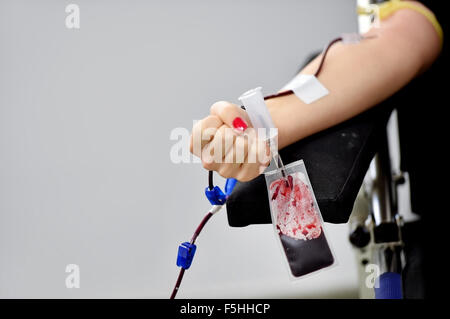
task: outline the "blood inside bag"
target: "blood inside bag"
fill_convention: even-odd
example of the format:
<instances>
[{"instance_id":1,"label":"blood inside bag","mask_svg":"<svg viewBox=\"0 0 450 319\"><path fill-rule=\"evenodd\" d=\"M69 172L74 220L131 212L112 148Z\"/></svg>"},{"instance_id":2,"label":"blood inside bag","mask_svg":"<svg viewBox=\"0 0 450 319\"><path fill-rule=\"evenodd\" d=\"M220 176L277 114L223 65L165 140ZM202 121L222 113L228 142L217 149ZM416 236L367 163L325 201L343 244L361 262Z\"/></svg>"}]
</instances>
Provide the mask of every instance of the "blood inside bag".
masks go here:
<instances>
[{"instance_id":1,"label":"blood inside bag","mask_svg":"<svg viewBox=\"0 0 450 319\"><path fill-rule=\"evenodd\" d=\"M333 264L334 259L324 234L320 217L319 212L314 202L314 197L311 187L307 184L305 176L302 173L298 172L289 175L288 180L284 179L279 179L271 183L269 188L270 192L271 206L276 222L276 228L286 255L292 274L297 277L324 268Z\"/></svg>"}]
</instances>

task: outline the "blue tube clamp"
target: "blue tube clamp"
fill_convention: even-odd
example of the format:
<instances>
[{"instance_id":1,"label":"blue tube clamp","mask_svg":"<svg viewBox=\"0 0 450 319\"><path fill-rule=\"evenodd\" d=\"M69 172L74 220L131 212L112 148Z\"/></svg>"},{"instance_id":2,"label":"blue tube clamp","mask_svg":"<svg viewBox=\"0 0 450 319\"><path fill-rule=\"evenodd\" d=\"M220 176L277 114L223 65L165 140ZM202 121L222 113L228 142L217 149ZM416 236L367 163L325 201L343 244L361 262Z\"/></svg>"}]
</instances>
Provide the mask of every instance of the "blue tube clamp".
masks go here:
<instances>
[{"instance_id":1,"label":"blue tube clamp","mask_svg":"<svg viewBox=\"0 0 450 319\"><path fill-rule=\"evenodd\" d=\"M188 242L184 242L179 246L177 260L177 266L182 268L187 269L191 266L192 261L196 251L196 245Z\"/></svg>"},{"instance_id":2,"label":"blue tube clamp","mask_svg":"<svg viewBox=\"0 0 450 319\"><path fill-rule=\"evenodd\" d=\"M237 180L233 178L229 178L226 180L225 189L225 193L217 186L215 186L211 191L208 186L207 188L206 186L205 193L205 194L208 199L212 205L224 205L227 199L227 198L231 193L235 186L237 182Z\"/></svg>"},{"instance_id":3,"label":"blue tube clamp","mask_svg":"<svg viewBox=\"0 0 450 319\"><path fill-rule=\"evenodd\" d=\"M215 186L211 191L208 186L207 188L206 186L205 193L205 194L208 199L212 205L224 205L226 201L226 194L217 186Z\"/></svg>"}]
</instances>

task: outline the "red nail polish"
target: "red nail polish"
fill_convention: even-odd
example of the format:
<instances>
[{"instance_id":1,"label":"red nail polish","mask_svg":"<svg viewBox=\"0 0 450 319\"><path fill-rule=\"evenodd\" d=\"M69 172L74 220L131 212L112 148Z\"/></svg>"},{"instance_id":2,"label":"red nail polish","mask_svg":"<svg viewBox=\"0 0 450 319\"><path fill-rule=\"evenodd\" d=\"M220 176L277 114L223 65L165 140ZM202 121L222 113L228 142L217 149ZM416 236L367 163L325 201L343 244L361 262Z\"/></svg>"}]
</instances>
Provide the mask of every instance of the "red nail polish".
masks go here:
<instances>
[{"instance_id":1,"label":"red nail polish","mask_svg":"<svg viewBox=\"0 0 450 319\"><path fill-rule=\"evenodd\" d=\"M241 118L240 117L236 117L233 121L232 124L235 129L242 132L245 131L248 126L245 121Z\"/></svg>"}]
</instances>

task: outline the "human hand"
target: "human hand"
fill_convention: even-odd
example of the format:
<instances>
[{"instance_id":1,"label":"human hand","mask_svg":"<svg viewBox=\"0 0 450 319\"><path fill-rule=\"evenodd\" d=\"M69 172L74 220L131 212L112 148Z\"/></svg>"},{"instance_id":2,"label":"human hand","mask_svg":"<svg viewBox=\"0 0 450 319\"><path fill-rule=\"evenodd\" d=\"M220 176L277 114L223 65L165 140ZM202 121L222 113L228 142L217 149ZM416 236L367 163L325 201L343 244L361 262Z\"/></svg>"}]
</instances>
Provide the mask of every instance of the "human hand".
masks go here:
<instances>
[{"instance_id":1,"label":"human hand","mask_svg":"<svg viewBox=\"0 0 450 319\"><path fill-rule=\"evenodd\" d=\"M249 181L261 174L270 163L270 150L267 144L264 140L258 139L255 129L250 125L250 121L246 112L237 105L225 101L221 101L213 104L210 110L210 115L199 121L194 125L191 136L190 149L191 153L201 158L203 167L208 170L213 170L218 172L222 177L229 178L235 178L240 181Z\"/></svg>"}]
</instances>

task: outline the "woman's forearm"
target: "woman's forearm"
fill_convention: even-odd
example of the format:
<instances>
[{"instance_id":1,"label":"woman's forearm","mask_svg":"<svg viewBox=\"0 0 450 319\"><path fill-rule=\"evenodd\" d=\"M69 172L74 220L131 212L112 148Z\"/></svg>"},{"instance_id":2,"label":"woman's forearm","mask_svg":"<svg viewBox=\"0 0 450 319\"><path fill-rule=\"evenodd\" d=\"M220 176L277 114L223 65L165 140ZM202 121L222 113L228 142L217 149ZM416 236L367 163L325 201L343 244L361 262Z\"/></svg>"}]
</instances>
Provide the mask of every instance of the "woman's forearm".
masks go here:
<instances>
[{"instance_id":1,"label":"woman's forearm","mask_svg":"<svg viewBox=\"0 0 450 319\"><path fill-rule=\"evenodd\" d=\"M419 73L427 68L436 58L439 53L441 44L439 37L433 27L425 17L411 9L399 10L382 23L382 28L370 31L378 37L365 40L358 44L350 45L337 44L329 51L321 72L318 77L330 94L308 105L304 103L293 94L267 100L267 104L275 125L279 131L279 147L282 148L305 137L344 121L362 112L384 100L405 85ZM194 124L191 139L191 152L200 157L204 168L216 171L225 178L233 177L241 181L249 181L262 173L270 161L255 155L267 152L267 145L258 140L252 132L251 123L247 113L237 105L223 101L212 104L210 115ZM301 71L305 74L315 74L319 63L317 58ZM238 149L243 150L240 154L244 156L237 160ZM234 128L231 134L224 134L229 128ZM225 150L223 146L230 145Z\"/></svg>"},{"instance_id":2,"label":"woman's forearm","mask_svg":"<svg viewBox=\"0 0 450 319\"><path fill-rule=\"evenodd\" d=\"M358 44L345 45L340 43L333 46L329 52L319 78L320 82L330 91L328 95L308 105L304 103L293 94L268 100L267 104L275 124L279 130L279 147L282 148L303 138L344 121L364 111L386 99L397 91L430 65L436 58L440 51L440 41L431 24L420 14L411 10L400 10L383 22L380 28L370 31L369 35L376 35L375 38L364 40ZM317 57L300 72L306 74L314 74L318 66L321 57Z\"/></svg>"}]
</instances>

